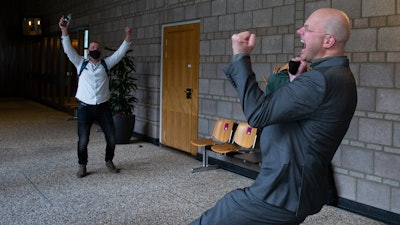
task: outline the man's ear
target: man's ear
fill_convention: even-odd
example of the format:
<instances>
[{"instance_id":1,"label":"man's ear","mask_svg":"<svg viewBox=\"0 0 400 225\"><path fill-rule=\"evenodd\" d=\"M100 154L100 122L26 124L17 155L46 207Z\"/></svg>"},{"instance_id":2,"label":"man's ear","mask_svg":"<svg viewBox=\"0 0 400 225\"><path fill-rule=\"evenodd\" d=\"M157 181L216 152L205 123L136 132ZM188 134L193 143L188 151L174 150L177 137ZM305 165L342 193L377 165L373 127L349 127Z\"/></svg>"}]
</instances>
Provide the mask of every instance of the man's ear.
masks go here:
<instances>
[{"instance_id":1,"label":"man's ear","mask_svg":"<svg viewBox=\"0 0 400 225\"><path fill-rule=\"evenodd\" d=\"M331 48L336 42L336 40L334 36L332 35L326 35L325 39L324 40L324 47L329 48Z\"/></svg>"}]
</instances>

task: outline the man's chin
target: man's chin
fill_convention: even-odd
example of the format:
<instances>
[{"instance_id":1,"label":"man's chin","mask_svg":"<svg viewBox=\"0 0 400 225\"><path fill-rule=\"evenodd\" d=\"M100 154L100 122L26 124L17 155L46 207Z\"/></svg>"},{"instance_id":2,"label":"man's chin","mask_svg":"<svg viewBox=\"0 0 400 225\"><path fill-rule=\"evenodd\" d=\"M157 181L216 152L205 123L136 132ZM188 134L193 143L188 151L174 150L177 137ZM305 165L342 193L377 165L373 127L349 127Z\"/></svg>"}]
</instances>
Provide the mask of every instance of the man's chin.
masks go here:
<instances>
[{"instance_id":1,"label":"man's chin","mask_svg":"<svg viewBox=\"0 0 400 225\"><path fill-rule=\"evenodd\" d=\"M306 54L305 49L302 49L299 55L300 59L303 61L305 61L306 57Z\"/></svg>"}]
</instances>

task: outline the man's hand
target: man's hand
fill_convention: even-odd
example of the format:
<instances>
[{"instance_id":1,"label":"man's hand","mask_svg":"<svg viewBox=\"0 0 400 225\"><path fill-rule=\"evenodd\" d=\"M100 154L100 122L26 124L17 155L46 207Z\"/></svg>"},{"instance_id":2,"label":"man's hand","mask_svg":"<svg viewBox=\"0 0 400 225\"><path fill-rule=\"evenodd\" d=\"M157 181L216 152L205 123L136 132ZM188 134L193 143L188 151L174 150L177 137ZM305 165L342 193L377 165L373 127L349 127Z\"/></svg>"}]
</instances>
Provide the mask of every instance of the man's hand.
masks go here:
<instances>
[{"instance_id":1,"label":"man's hand","mask_svg":"<svg viewBox=\"0 0 400 225\"><path fill-rule=\"evenodd\" d=\"M239 54L250 54L255 47L256 43L256 38L255 34L251 34L251 33L247 31L232 35L232 45L233 53L234 55Z\"/></svg>"},{"instance_id":2,"label":"man's hand","mask_svg":"<svg viewBox=\"0 0 400 225\"><path fill-rule=\"evenodd\" d=\"M305 61L301 61L300 57L296 57L291 60L296 61L300 61L300 65L299 66L296 74L291 74L289 71L288 75L289 74L290 83L293 80L302 73L307 71L307 63Z\"/></svg>"},{"instance_id":3,"label":"man's hand","mask_svg":"<svg viewBox=\"0 0 400 225\"><path fill-rule=\"evenodd\" d=\"M132 38L133 28L131 27L125 27L125 32L126 34L125 41L130 42Z\"/></svg>"},{"instance_id":4,"label":"man's hand","mask_svg":"<svg viewBox=\"0 0 400 225\"><path fill-rule=\"evenodd\" d=\"M62 33L62 36L68 36L68 30L69 22L71 21L67 20L65 22L65 17L63 16L62 16L59 21L59 27ZM62 25L62 24L64 21L65 23L65 26Z\"/></svg>"},{"instance_id":5,"label":"man's hand","mask_svg":"<svg viewBox=\"0 0 400 225\"><path fill-rule=\"evenodd\" d=\"M67 19L65 18L67 17L62 16L59 21L59 25L60 29L67 28L69 24L69 20Z\"/></svg>"}]
</instances>

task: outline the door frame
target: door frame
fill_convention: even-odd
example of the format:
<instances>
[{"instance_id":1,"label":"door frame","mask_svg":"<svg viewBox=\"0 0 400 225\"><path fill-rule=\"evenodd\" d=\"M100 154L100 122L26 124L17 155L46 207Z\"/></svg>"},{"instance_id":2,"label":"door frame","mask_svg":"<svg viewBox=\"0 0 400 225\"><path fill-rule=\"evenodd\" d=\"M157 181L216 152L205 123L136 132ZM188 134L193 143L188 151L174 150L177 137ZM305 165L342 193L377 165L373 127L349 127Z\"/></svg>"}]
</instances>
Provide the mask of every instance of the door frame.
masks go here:
<instances>
[{"instance_id":1,"label":"door frame","mask_svg":"<svg viewBox=\"0 0 400 225\"><path fill-rule=\"evenodd\" d=\"M161 59L160 64L160 106L159 111L160 109L159 125L159 142L161 145L162 135L162 115L163 117L162 112L163 107L162 103L163 85L163 64L164 59L163 55L164 51L164 29L168 27L184 25L191 24L199 23L201 25L200 20L192 20L188 21L174 23L164 24L161 27L161 32L162 30L161 37L161 50L160 55ZM200 33L201 31L201 26L200 28Z\"/></svg>"}]
</instances>

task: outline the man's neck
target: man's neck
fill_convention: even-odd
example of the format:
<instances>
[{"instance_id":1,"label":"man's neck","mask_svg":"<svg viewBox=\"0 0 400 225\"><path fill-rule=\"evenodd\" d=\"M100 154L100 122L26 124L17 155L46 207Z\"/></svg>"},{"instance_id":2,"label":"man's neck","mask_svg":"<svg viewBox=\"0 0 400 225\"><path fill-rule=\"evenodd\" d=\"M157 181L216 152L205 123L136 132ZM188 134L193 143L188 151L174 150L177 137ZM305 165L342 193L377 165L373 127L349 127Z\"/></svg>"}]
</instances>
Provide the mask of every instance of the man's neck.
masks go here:
<instances>
[{"instance_id":1,"label":"man's neck","mask_svg":"<svg viewBox=\"0 0 400 225\"><path fill-rule=\"evenodd\" d=\"M98 65L96 64L100 61L100 57L99 59L94 59L90 57L89 56L89 59L93 64Z\"/></svg>"}]
</instances>

